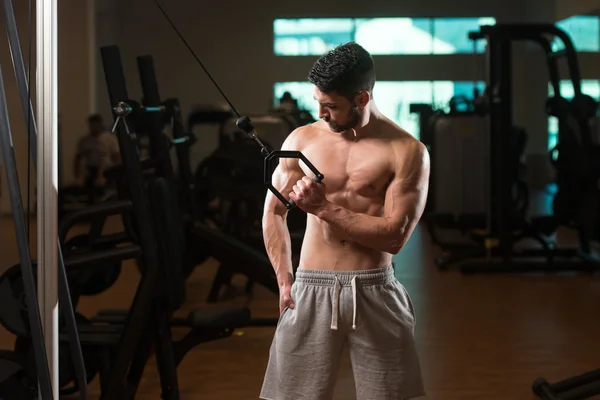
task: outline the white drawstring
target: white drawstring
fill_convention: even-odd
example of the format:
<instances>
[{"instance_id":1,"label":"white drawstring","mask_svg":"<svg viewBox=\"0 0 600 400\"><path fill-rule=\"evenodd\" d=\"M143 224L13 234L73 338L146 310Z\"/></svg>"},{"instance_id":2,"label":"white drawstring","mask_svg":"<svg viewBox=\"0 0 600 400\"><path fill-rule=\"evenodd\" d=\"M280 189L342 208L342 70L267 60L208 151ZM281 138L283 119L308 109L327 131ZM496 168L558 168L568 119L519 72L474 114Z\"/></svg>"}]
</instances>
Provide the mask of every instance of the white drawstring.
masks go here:
<instances>
[{"instance_id":1,"label":"white drawstring","mask_svg":"<svg viewBox=\"0 0 600 400\"><path fill-rule=\"evenodd\" d=\"M339 301L339 298L341 290L341 286L339 280L337 276L335 276L334 292L333 297L332 311L332 315L331 330L337 330L338 328Z\"/></svg>"},{"instance_id":2,"label":"white drawstring","mask_svg":"<svg viewBox=\"0 0 600 400\"><path fill-rule=\"evenodd\" d=\"M338 330L339 306L339 299L342 287L337 276L335 276L334 290L333 297L332 309L332 313L331 330ZM353 276L351 283L353 300L353 318L352 329L355 330L356 328L357 302L357 286L356 282L357 276Z\"/></svg>"},{"instance_id":3,"label":"white drawstring","mask_svg":"<svg viewBox=\"0 0 600 400\"><path fill-rule=\"evenodd\" d=\"M357 276L354 276L351 282L352 289L353 295L353 322L352 329L355 330L356 328L356 324L357 304L357 295L356 280Z\"/></svg>"}]
</instances>

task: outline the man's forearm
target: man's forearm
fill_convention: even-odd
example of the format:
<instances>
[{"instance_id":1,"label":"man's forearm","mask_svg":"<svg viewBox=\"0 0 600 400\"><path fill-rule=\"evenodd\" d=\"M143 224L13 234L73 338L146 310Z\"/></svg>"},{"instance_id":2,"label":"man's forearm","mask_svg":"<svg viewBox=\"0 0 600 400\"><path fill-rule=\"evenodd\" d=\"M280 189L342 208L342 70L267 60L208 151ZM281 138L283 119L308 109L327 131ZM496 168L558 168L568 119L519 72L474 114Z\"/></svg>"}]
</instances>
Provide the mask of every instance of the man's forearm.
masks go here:
<instances>
[{"instance_id":1,"label":"man's forearm","mask_svg":"<svg viewBox=\"0 0 600 400\"><path fill-rule=\"evenodd\" d=\"M276 273L278 282L280 286L284 284L291 284L293 280L293 275L291 247L291 239L285 218L281 216L273 214L267 214L263 220L263 235L267 254Z\"/></svg>"},{"instance_id":2,"label":"man's forearm","mask_svg":"<svg viewBox=\"0 0 600 400\"><path fill-rule=\"evenodd\" d=\"M357 213L327 201L325 206L317 213L317 217L326 222L334 228L342 232L354 241L359 244L366 247L393 254L397 253L405 242L405 233L403 227L393 226L389 219L382 217L371 216L363 213Z\"/></svg>"}]
</instances>

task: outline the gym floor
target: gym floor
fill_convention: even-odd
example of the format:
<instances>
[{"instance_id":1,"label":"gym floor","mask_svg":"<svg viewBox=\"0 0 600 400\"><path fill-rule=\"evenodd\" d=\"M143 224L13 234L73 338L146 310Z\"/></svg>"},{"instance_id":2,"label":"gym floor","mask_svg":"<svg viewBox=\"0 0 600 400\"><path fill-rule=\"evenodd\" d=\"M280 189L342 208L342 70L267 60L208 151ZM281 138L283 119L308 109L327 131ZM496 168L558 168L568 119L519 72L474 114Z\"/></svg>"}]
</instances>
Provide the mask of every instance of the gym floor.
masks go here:
<instances>
[{"instance_id":1,"label":"gym floor","mask_svg":"<svg viewBox=\"0 0 600 400\"><path fill-rule=\"evenodd\" d=\"M417 316L416 333L429 400L518 400L534 399L530 385L538 375L554 381L600 367L600 350L597 339L600 335L599 307L600 303L600 278L588 276L461 275L458 271L440 272L434 265L432 259L435 252L423 227L419 227L406 247L395 259L399 279L407 288L415 305ZM212 400L233 399L237 400L258 398L274 328L249 328L229 338L201 345L190 352L178 369L181 398ZM97 296L81 299L78 311L89 317L102 308L127 308L131 302L139 278L136 266L126 265L117 283L107 291ZM188 302L181 314L202 305L217 265L210 260L198 268L188 281ZM3 217L0 221L0 251L3 261L0 273L19 261L11 218ZM277 297L257 286L251 308L257 317L277 317ZM160 399L160 386L154 360L150 360L136 398L143 399ZM335 400L355 399L351 369L347 356L339 375ZM0 326L0 349L12 349L15 338ZM99 395L97 380L91 386L92 399ZM236 304L244 301L240 295L226 302ZM235 281L236 287L243 288L244 280L240 278ZM112 223L110 228L118 230L118 224ZM174 330L175 338L184 333ZM31 245L35 254L35 236Z\"/></svg>"}]
</instances>

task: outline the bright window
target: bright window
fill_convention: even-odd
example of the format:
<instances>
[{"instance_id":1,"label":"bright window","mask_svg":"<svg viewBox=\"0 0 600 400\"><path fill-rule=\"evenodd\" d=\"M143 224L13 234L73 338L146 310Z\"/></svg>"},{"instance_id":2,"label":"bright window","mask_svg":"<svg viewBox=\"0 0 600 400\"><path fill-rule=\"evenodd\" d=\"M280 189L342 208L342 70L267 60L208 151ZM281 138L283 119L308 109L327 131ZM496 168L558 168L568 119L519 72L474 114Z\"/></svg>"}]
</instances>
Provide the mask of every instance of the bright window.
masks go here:
<instances>
[{"instance_id":1,"label":"bright window","mask_svg":"<svg viewBox=\"0 0 600 400\"><path fill-rule=\"evenodd\" d=\"M374 55L401 55L473 53L473 44L468 38L468 33L473 30L478 30L481 25L495 25L495 18L340 18L336 19L315 18L311 19L278 19L274 21L274 50L276 55L287 56L300 56L321 55L339 45L353 40ZM478 40L476 52L481 53L485 50L485 43Z\"/></svg>"},{"instance_id":2,"label":"bright window","mask_svg":"<svg viewBox=\"0 0 600 400\"><path fill-rule=\"evenodd\" d=\"M600 98L600 80L581 80L581 89L582 93L592 97L598 101ZM550 116L548 119L548 150L549 150L555 147L558 141L558 118ZM561 80L559 88L560 88L561 96L566 99L571 100L574 96L574 89L571 80ZM548 96L550 97L554 96L554 91L552 85L548 84Z\"/></svg>"},{"instance_id":3,"label":"bright window","mask_svg":"<svg viewBox=\"0 0 600 400\"><path fill-rule=\"evenodd\" d=\"M434 49L433 54L445 54L468 53L473 52L473 42L468 38L468 33L472 31L479 31L481 25L495 25L495 18L439 18L433 20L433 30L432 34L437 40L434 44ZM476 40L476 52L481 53L485 52L486 42L482 40ZM447 43L451 44L451 50L448 52L448 47L444 47L437 48L435 43Z\"/></svg>"},{"instance_id":4,"label":"bright window","mask_svg":"<svg viewBox=\"0 0 600 400\"><path fill-rule=\"evenodd\" d=\"M556 25L567 33L570 37L576 50L579 52L595 52L600 51L600 19L596 16L573 16L555 23ZM564 49L564 45L561 39L555 39L553 42L553 50L555 51Z\"/></svg>"},{"instance_id":5,"label":"bright window","mask_svg":"<svg viewBox=\"0 0 600 400\"><path fill-rule=\"evenodd\" d=\"M417 138L420 138L419 120L417 115L410 113L410 104L415 103L433 104L440 109L447 111L448 102L453 96L462 95L472 98L475 84L480 93L484 91L484 82L420 81L379 81L375 84L373 96L376 103L381 112ZM298 102L298 106L310 112L314 118L318 120L318 106L313 97L313 85L309 82L279 82L274 85L274 96L277 102L285 92L289 92Z\"/></svg>"}]
</instances>

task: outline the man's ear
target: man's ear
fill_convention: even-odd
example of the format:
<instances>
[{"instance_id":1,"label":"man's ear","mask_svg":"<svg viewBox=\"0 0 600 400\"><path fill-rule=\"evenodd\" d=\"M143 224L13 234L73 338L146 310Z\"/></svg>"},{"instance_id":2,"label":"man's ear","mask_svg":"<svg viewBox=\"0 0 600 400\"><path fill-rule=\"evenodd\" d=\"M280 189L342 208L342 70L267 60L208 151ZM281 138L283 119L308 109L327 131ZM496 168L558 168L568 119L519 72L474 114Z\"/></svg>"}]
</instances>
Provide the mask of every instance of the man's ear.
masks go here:
<instances>
[{"instance_id":1,"label":"man's ear","mask_svg":"<svg viewBox=\"0 0 600 400\"><path fill-rule=\"evenodd\" d=\"M369 102L371 97L369 92L365 90L358 93L355 98L357 107L362 108L366 107Z\"/></svg>"}]
</instances>

